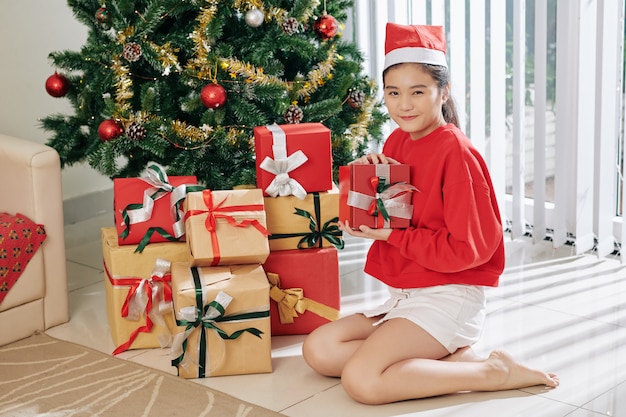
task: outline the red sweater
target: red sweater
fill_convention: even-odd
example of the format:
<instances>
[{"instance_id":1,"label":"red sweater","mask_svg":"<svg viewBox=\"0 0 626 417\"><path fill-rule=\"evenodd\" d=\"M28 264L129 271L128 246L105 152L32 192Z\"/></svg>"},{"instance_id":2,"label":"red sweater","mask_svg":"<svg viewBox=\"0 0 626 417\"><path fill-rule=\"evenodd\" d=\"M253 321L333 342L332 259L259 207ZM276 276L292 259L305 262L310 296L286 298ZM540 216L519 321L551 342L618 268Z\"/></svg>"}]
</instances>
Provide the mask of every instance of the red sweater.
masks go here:
<instances>
[{"instance_id":1,"label":"red sweater","mask_svg":"<svg viewBox=\"0 0 626 417\"><path fill-rule=\"evenodd\" d=\"M497 286L505 261L503 230L496 198L488 170L483 158L463 133L452 124L448 124L417 140L411 140L409 134L397 128L388 138L383 148L385 155L411 166L411 182L420 191L412 193L413 217L409 229L393 229L387 241L374 241L367 257L364 271L390 286L398 288L414 288L450 284L463 284L489 286Z\"/></svg>"}]
</instances>

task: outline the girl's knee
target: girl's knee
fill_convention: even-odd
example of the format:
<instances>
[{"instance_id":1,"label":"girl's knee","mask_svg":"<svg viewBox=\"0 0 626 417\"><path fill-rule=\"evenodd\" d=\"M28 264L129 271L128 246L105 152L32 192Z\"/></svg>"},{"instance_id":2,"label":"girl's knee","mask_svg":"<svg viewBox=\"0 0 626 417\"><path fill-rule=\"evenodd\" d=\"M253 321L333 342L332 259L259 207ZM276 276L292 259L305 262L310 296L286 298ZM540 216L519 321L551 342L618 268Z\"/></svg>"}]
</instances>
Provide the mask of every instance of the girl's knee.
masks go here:
<instances>
[{"instance_id":1,"label":"girl's knee","mask_svg":"<svg viewBox=\"0 0 626 417\"><path fill-rule=\"evenodd\" d=\"M327 376L337 376L334 373L329 360L331 355L328 355L329 350L325 338L319 337L314 331L304 339L302 350L302 354L305 361L312 369L321 374Z\"/></svg>"},{"instance_id":2,"label":"girl's knee","mask_svg":"<svg viewBox=\"0 0 626 417\"><path fill-rule=\"evenodd\" d=\"M341 377L342 385L347 394L354 400L361 403L371 405L376 405L386 403L380 396L382 390L380 386L381 380L380 375L375 375L368 371L366 365L362 366L358 364L348 363L344 368Z\"/></svg>"}]
</instances>

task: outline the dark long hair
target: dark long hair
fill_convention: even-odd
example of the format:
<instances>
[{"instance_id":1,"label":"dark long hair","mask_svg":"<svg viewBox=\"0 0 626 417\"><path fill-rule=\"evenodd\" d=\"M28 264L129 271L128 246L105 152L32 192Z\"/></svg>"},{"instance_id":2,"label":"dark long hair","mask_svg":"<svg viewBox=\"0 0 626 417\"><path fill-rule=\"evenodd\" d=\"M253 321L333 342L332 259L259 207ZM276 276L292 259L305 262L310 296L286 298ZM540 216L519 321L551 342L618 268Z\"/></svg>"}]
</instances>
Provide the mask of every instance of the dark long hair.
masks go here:
<instances>
[{"instance_id":1,"label":"dark long hair","mask_svg":"<svg viewBox=\"0 0 626 417\"><path fill-rule=\"evenodd\" d=\"M444 66L431 64L417 63L419 65L428 73L429 73L436 82L441 92L450 84L450 76L448 68ZM447 123L451 123L460 128L455 104L451 95L442 105L442 112L444 119ZM386 73L392 66L383 71L383 86Z\"/></svg>"}]
</instances>

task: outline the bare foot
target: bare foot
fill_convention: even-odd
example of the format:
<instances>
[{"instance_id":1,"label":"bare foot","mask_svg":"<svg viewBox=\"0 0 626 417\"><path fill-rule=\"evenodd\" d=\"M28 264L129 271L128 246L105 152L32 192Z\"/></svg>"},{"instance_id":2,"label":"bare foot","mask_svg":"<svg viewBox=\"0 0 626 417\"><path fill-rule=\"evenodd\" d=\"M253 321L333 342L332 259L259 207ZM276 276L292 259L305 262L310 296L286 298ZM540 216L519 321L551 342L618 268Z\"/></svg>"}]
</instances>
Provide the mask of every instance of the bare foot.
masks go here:
<instances>
[{"instance_id":1,"label":"bare foot","mask_svg":"<svg viewBox=\"0 0 626 417\"><path fill-rule=\"evenodd\" d=\"M466 346L458 349L453 353L441 359L445 361L458 362L477 362L485 360L477 356L470 346Z\"/></svg>"},{"instance_id":2,"label":"bare foot","mask_svg":"<svg viewBox=\"0 0 626 417\"><path fill-rule=\"evenodd\" d=\"M501 375L501 381L493 390L500 390L515 389L539 385L545 385L549 387L554 388L559 385L559 379L554 373L547 373L540 370L532 369L518 362L508 353L500 350L494 350L485 362L493 365L495 370Z\"/></svg>"}]
</instances>

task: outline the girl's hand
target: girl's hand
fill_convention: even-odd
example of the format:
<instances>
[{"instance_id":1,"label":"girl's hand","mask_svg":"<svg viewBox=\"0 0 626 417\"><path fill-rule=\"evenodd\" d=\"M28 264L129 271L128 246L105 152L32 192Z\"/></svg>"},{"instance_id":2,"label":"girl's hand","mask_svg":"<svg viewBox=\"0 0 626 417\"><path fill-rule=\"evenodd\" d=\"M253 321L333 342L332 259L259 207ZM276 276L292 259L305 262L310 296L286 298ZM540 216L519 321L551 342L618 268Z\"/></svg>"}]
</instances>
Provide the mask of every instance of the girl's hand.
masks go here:
<instances>
[{"instance_id":1,"label":"girl's hand","mask_svg":"<svg viewBox=\"0 0 626 417\"><path fill-rule=\"evenodd\" d=\"M356 237L373 239L374 240L381 240L386 241L391 233L393 229L374 229L369 227L365 225L361 225L358 230L355 230L350 227L347 221L346 222L338 221L338 224L341 231L349 235Z\"/></svg>"},{"instance_id":2,"label":"girl's hand","mask_svg":"<svg viewBox=\"0 0 626 417\"><path fill-rule=\"evenodd\" d=\"M348 164L400 164L398 161L390 157L388 157L381 153L370 153L354 160Z\"/></svg>"}]
</instances>

